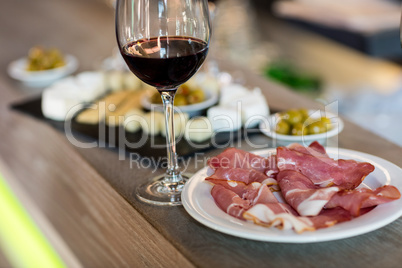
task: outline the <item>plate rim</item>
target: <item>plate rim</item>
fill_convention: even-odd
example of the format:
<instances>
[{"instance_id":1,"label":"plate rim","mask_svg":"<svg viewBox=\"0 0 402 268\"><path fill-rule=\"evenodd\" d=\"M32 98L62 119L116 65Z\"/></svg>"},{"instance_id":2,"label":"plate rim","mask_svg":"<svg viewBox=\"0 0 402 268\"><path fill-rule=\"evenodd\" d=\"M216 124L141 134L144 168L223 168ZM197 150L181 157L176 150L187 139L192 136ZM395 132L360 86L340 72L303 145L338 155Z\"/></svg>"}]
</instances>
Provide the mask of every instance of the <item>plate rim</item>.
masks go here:
<instances>
[{"instance_id":1,"label":"plate rim","mask_svg":"<svg viewBox=\"0 0 402 268\"><path fill-rule=\"evenodd\" d=\"M387 217L378 219L373 223L351 228L344 230L331 231L333 227L317 230L313 232L305 232L301 234L297 234L292 230L285 235L284 231L262 227L249 222L247 223L255 229L269 230L264 236L260 233L251 234L248 232L238 232L216 222L212 222L195 207L192 203L193 201L190 195L191 191L190 187L196 187L197 183L203 183L203 178L199 177L210 168L206 166L196 172L185 185L182 194L182 200L185 210L196 220L202 224L212 229L232 236L258 241L284 243L310 243L339 240L360 235L379 229L396 220L402 215L402 206ZM366 153L348 149L333 147L326 147L328 154L332 155L336 150L342 158L346 155L351 159L355 159L356 156L365 161L371 162L383 172L384 164L389 165L388 170L402 174L402 169L393 163L385 159ZM276 150L276 148L269 148L249 152L262 155ZM233 221L245 222L232 217L220 210L224 214ZM380 206L386 206L395 202L402 203L402 198L386 204ZM373 211L359 217L365 219L371 212L378 211L378 206ZM400 192L402 185L402 178L398 187L394 185ZM268 234L273 231L279 234L276 235ZM352 220L344 223L354 222ZM398 181L398 177L393 179ZM342 224L341 222L338 226Z\"/></svg>"}]
</instances>

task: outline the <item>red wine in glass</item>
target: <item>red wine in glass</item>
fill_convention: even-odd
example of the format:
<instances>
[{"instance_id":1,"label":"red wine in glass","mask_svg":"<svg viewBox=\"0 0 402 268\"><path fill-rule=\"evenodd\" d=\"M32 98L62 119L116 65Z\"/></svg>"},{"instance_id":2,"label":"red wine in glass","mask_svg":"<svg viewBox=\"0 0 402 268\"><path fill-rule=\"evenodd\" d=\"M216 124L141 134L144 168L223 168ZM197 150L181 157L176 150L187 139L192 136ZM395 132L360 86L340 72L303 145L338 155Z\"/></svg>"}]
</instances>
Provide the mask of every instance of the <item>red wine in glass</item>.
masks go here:
<instances>
[{"instance_id":1,"label":"red wine in glass","mask_svg":"<svg viewBox=\"0 0 402 268\"><path fill-rule=\"evenodd\" d=\"M202 64L206 57L208 49L208 44L201 40L189 37L179 36L165 37L157 37L130 42L121 48L121 53L130 70L144 82L153 86L160 90L165 88L168 89L175 88L182 84L192 77Z\"/></svg>"}]
</instances>

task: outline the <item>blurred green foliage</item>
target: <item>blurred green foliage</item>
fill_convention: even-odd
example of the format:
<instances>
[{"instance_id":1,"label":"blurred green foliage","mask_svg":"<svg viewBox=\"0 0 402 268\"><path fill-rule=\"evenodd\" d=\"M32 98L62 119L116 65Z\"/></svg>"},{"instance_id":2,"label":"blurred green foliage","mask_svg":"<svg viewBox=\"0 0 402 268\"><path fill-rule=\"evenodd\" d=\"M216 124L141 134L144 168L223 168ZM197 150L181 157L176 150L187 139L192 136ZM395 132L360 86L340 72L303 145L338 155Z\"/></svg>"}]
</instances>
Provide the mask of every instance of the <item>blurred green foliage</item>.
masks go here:
<instances>
[{"instance_id":1,"label":"blurred green foliage","mask_svg":"<svg viewBox=\"0 0 402 268\"><path fill-rule=\"evenodd\" d=\"M308 94L313 94L315 95L320 93L322 89L322 82L320 78L312 74L308 74L297 68L288 63L280 62L274 62L267 65L263 71L265 76L273 80L283 84L287 86L295 91Z\"/></svg>"}]
</instances>

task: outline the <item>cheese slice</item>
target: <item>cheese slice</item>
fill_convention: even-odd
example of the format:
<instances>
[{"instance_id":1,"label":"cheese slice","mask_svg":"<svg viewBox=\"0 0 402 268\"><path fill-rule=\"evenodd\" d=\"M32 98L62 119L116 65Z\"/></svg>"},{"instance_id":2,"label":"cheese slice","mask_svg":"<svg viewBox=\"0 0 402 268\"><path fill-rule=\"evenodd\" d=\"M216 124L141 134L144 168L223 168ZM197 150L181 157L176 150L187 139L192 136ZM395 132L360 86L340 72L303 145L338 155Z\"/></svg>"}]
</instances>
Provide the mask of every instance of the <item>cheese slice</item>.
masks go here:
<instances>
[{"instance_id":1,"label":"cheese slice","mask_svg":"<svg viewBox=\"0 0 402 268\"><path fill-rule=\"evenodd\" d=\"M145 124L145 120L143 117L144 113L139 109L132 109L125 114L124 119L125 117L124 124L125 130L129 132L136 132L140 130L142 125Z\"/></svg>"},{"instance_id":2,"label":"cheese slice","mask_svg":"<svg viewBox=\"0 0 402 268\"><path fill-rule=\"evenodd\" d=\"M84 103L91 102L103 94L105 90L104 86L102 73L96 72L84 72L75 77L71 76L60 80L44 90L42 94L42 111L45 117L59 121L68 120L74 116L78 110L82 108Z\"/></svg>"},{"instance_id":3,"label":"cheese slice","mask_svg":"<svg viewBox=\"0 0 402 268\"><path fill-rule=\"evenodd\" d=\"M125 97L116 107L114 110L106 114L105 122L110 126L122 125L125 119L124 117L127 112L133 109L140 109L141 107L141 101L144 92L138 91L140 92L134 91L127 91L128 94Z\"/></svg>"},{"instance_id":4,"label":"cheese slice","mask_svg":"<svg viewBox=\"0 0 402 268\"><path fill-rule=\"evenodd\" d=\"M186 125L185 130L185 136L186 140L189 140L195 142L202 142L211 138L212 134L213 134L212 125L208 118L206 117L200 116L202 117L197 117L190 119Z\"/></svg>"},{"instance_id":5,"label":"cheese slice","mask_svg":"<svg viewBox=\"0 0 402 268\"><path fill-rule=\"evenodd\" d=\"M103 98L98 101L95 105L90 108L85 110L78 115L76 119L78 123L96 124L105 119L111 112L115 110L118 106L131 92L129 91L119 91L107 95Z\"/></svg>"},{"instance_id":6,"label":"cheese slice","mask_svg":"<svg viewBox=\"0 0 402 268\"><path fill-rule=\"evenodd\" d=\"M207 117L209 121L210 121L212 125L212 129L217 132L233 131L240 129L242 125L241 116L241 110L231 107L215 106L208 109L207 113Z\"/></svg>"}]
</instances>

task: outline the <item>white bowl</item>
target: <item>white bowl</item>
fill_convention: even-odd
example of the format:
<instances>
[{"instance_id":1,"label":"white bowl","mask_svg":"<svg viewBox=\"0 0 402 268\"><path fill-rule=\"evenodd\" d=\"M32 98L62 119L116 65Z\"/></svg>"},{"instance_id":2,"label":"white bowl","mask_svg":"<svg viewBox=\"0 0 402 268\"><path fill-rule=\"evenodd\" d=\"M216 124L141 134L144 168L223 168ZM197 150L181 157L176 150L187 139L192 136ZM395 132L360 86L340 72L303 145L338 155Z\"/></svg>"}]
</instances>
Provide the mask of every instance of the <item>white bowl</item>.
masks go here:
<instances>
[{"instance_id":1,"label":"white bowl","mask_svg":"<svg viewBox=\"0 0 402 268\"><path fill-rule=\"evenodd\" d=\"M48 70L40 71L26 71L27 62L27 58L22 58L17 60L10 63L8 67L8 74L13 78L20 81L28 86L33 87L44 87L48 86L59 79L66 76L71 74L77 70L78 66L78 61L74 56L70 55L65 55L66 64L60 67Z\"/></svg>"},{"instance_id":2,"label":"white bowl","mask_svg":"<svg viewBox=\"0 0 402 268\"><path fill-rule=\"evenodd\" d=\"M188 113L190 117L200 115L204 112L210 107L214 105L218 102L218 94L215 92L205 90L204 93L206 97L206 99L202 102L189 105L175 106L175 111L183 112L184 113ZM160 104L154 104L150 102L150 95L152 94L146 94L142 100L142 106L147 109L152 110L163 111L163 106Z\"/></svg>"},{"instance_id":3,"label":"white bowl","mask_svg":"<svg viewBox=\"0 0 402 268\"><path fill-rule=\"evenodd\" d=\"M331 120L332 128L328 131L324 133L308 135L297 136L291 135L287 135L279 134L275 132L276 125L280 118L279 113L272 114L265 120L261 121L259 127L261 132L267 136L273 139L278 145L282 145L286 146L292 143L299 143L303 145L308 146L311 142L316 141L322 144L326 144L328 139L339 134L343 130L344 126L343 120L337 115L332 113L319 110L309 110L309 114L311 118L315 118L326 117Z\"/></svg>"}]
</instances>

